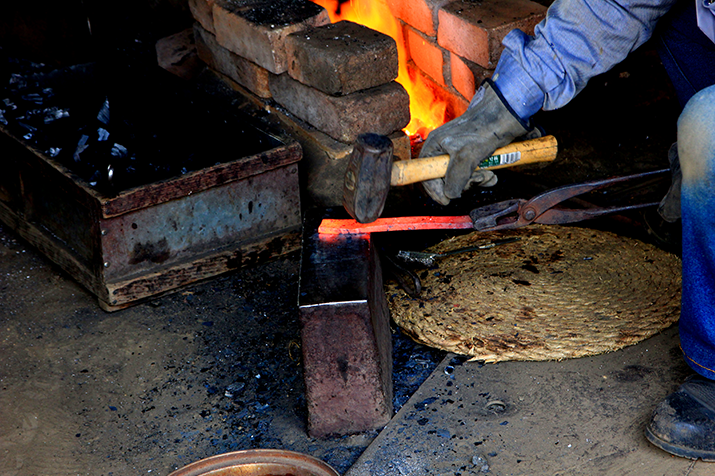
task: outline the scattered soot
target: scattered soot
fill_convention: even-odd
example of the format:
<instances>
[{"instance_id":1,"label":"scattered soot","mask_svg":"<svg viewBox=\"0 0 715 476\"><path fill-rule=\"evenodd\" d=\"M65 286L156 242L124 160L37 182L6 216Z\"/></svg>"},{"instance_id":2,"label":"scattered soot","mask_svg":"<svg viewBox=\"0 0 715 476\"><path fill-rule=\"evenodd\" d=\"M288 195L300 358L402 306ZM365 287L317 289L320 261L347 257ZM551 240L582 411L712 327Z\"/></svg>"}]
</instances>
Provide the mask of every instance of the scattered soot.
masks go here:
<instances>
[{"instance_id":1,"label":"scattered soot","mask_svg":"<svg viewBox=\"0 0 715 476\"><path fill-rule=\"evenodd\" d=\"M192 371L207 395L204 404L193 409L201 419L205 428L200 434L208 440L214 454L249 448L281 448L310 454L334 466L341 474L353 464L376 435L376 431L360 435L338 436L321 439L309 438L306 434L307 410L304 392L300 343L300 325L294 297L298 292L298 260L282 260L222 279L189 295L193 307L207 301L231 311L223 313L214 313L210 320L202 321L202 328L195 336L203 342L201 355L196 360L202 364ZM415 343L397 329L393 334L393 378L395 411L399 410L447 354Z\"/></svg>"}]
</instances>

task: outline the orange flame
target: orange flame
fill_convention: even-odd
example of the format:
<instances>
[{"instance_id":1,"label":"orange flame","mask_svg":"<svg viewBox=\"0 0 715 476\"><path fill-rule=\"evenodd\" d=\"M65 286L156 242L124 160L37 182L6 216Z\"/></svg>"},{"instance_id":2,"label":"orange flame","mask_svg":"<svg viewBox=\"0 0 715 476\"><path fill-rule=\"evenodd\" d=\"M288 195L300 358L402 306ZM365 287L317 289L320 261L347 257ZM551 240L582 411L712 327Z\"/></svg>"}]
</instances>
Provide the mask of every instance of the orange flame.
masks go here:
<instances>
[{"instance_id":1,"label":"orange flame","mask_svg":"<svg viewBox=\"0 0 715 476\"><path fill-rule=\"evenodd\" d=\"M327 9L333 23L343 20L347 20L363 25L392 37L397 43L399 62L399 73L396 81L402 85L409 94L411 121L404 130L406 134L411 135L419 134L422 138L426 138L428 132L443 124L445 119L446 104L434 97L432 90L424 79L418 74L410 74L407 67L407 52L401 26L383 0L311 0Z\"/></svg>"}]
</instances>

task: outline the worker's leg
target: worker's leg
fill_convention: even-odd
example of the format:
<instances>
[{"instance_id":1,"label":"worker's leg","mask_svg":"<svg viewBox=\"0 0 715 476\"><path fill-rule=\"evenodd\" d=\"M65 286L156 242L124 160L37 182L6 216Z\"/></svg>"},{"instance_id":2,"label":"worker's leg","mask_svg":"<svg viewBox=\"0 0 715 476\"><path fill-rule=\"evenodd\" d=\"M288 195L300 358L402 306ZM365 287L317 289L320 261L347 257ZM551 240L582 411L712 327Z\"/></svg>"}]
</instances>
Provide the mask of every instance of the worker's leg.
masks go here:
<instances>
[{"instance_id":1,"label":"worker's leg","mask_svg":"<svg viewBox=\"0 0 715 476\"><path fill-rule=\"evenodd\" d=\"M657 446L675 455L715 461L715 212L715 112L715 86L711 86L694 95L687 103L678 122L678 150L682 172L681 209L682 213L682 306L679 327L682 348L687 362L699 374L685 382L678 391L666 398L655 410L646 431L647 438Z\"/></svg>"},{"instance_id":2,"label":"worker's leg","mask_svg":"<svg viewBox=\"0 0 715 476\"><path fill-rule=\"evenodd\" d=\"M694 0L679 0L675 5L659 22L656 37L659 55L675 89L681 105L685 105L690 98L698 91L710 85L715 84L715 45L697 26Z\"/></svg>"},{"instance_id":3,"label":"worker's leg","mask_svg":"<svg viewBox=\"0 0 715 476\"><path fill-rule=\"evenodd\" d=\"M678 149L682 171L681 208L683 231L683 297L680 323L681 345L689 363L698 373L715 380L715 86L711 86L695 96L689 101L678 122Z\"/></svg>"},{"instance_id":4,"label":"worker's leg","mask_svg":"<svg viewBox=\"0 0 715 476\"><path fill-rule=\"evenodd\" d=\"M681 106L685 105L691 97L699 91L715 83L715 44L697 26L694 0L679 0L667 14L660 20L654 39L663 65L674 87ZM653 235L662 245L677 246L680 232L680 172L676 146L668 154L673 174L672 185L668 193L661 203L658 211L663 220L671 225L646 214L646 220Z\"/></svg>"}]
</instances>

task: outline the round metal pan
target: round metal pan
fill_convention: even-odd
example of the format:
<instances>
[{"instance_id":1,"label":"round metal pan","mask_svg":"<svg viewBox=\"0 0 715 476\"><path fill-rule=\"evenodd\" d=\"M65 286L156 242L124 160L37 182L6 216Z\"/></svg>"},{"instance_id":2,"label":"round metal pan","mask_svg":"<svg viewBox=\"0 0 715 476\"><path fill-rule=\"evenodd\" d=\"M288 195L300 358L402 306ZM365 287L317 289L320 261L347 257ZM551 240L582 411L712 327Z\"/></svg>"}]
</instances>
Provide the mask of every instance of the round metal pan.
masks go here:
<instances>
[{"instance_id":1,"label":"round metal pan","mask_svg":"<svg viewBox=\"0 0 715 476\"><path fill-rule=\"evenodd\" d=\"M170 474L169 476L340 476L335 470L325 463L313 457L299 453L284 450L264 449L245 450L218 455L194 462Z\"/></svg>"}]
</instances>

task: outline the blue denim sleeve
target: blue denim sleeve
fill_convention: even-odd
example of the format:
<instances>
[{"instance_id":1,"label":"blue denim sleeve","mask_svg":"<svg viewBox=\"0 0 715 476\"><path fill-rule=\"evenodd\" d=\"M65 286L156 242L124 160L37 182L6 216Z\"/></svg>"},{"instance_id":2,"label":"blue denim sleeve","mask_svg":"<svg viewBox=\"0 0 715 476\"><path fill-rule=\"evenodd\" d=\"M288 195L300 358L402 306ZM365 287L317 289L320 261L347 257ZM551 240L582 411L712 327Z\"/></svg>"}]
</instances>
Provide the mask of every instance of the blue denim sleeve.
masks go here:
<instances>
[{"instance_id":1,"label":"blue denim sleeve","mask_svg":"<svg viewBox=\"0 0 715 476\"><path fill-rule=\"evenodd\" d=\"M659 18L670 9L676 0L556 0L550 7L544 20L536 26L533 37L514 29L503 39L504 49L492 79L508 103L522 119L527 120L540 109L551 110L564 106L583 89L590 78L607 71L626 58L628 54L649 39Z\"/></svg>"}]
</instances>

